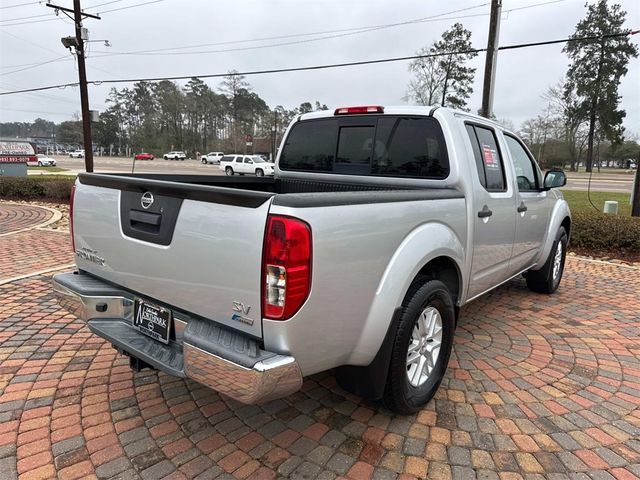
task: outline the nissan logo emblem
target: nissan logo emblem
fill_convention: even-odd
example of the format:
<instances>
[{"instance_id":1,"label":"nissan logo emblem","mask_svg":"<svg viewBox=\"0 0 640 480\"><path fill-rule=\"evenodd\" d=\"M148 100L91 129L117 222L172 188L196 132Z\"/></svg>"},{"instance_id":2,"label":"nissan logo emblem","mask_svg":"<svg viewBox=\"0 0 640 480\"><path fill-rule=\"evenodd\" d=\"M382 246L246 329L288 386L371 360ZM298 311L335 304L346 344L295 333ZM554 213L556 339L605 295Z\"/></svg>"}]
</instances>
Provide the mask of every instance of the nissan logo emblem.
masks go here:
<instances>
[{"instance_id":1,"label":"nissan logo emblem","mask_svg":"<svg viewBox=\"0 0 640 480\"><path fill-rule=\"evenodd\" d=\"M153 203L154 202L154 198L152 193L147 191L142 195L141 200L141 205L144 209L148 209Z\"/></svg>"}]
</instances>

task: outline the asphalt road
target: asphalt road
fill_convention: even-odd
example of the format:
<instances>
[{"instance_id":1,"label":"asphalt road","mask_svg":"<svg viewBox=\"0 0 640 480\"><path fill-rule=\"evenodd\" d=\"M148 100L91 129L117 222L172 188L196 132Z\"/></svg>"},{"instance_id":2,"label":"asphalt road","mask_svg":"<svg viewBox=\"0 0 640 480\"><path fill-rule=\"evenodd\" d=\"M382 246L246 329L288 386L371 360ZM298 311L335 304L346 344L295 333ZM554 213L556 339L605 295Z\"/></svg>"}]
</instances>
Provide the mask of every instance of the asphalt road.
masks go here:
<instances>
[{"instance_id":1,"label":"asphalt road","mask_svg":"<svg viewBox=\"0 0 640 480\"><path fill-rule=\"evenodd\" d=\"M205 165L193 159L188 159L184 161L177 161L158 159L150 161L135 161L135 172L154 173L169 173L215 175L224 175L217 165ZM594 173L591 182L591 190L600 191L631 193L634 179L634 174ZM94 171L99 172L131 172L133 160L129 158L103 157L94 157ZM565 190L588 190L589 174L567 172L568 182ZM77 173L84 171L84 159L73 159L66 156L56 156L58 166Z\"/></svg>"}]
</instances>

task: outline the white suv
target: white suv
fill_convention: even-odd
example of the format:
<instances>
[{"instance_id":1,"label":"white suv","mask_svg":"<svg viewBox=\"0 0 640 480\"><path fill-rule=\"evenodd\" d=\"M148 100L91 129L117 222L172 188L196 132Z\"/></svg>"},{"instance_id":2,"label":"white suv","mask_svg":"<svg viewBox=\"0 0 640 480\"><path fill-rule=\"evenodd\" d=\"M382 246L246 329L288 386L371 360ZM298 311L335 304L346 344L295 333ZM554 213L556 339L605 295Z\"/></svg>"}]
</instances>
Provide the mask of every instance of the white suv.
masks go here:
<instances>
[{"instance_id":1,"label":"white suv","mask_svg":"<svg viewBox=\"0 0 640 480\"><path fill-rule=\"evenodd\" d=\"M163 155L164 160L180 160L182 161L186 159L186 154L182 151L172 151L168 153Z\"/></svg>"},{"instance_id":2,"label":"white suv","mask_svg":"<svg viewBox=\"0 0 640 480\"><path fill-rule=\"evenodd\" d=\"M82 150L76 150L69 153L69 157L72 158L82 158L85 156L85 152L84 149L80 149Z\"/></svg>"},{"instance_id":3,"label":"white suv","mask_svg":"<svg viewBox=\"0 0 640 480\"><path fill-rule=\"evenodd\" d=\"M209 153L201 156L201 162L204 164L219 164L221 159L224 155L224 153L222 152L211 152Z\"/></svg>"},{"instance_id":4,"label":"white suv","mask_svg":"<svg viewBox=\"0 0 640 480\"><path fill-rule=\"evenodd\" d=\"M225 171L226 176L232 176L236 173L241 175L250 174L260 177L267 175L272 176L274 175L274 164L265 161L261 156L255 155L225 155L220 161L220 169Z\"/></svg>"}]
</instances>

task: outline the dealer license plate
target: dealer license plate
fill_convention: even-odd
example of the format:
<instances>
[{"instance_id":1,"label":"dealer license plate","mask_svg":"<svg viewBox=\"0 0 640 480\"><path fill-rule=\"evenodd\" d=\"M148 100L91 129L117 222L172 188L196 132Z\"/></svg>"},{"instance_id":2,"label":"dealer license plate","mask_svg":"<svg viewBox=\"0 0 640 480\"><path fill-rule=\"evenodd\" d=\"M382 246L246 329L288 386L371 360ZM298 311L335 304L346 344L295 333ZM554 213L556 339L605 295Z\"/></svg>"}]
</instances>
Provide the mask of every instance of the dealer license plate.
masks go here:
<instances>
[{"instance_id":1,"label":"dealer license plate","mask_svg":"<svg viewBox=\"0 0 640 480\"><path fill-rule=\"evenodd\" d=\"M140 332L168 345L171 320L171 311L162 307L154 305L142 300L136 300L135 303L133 324Z\"/></svg>"}]
</instances>

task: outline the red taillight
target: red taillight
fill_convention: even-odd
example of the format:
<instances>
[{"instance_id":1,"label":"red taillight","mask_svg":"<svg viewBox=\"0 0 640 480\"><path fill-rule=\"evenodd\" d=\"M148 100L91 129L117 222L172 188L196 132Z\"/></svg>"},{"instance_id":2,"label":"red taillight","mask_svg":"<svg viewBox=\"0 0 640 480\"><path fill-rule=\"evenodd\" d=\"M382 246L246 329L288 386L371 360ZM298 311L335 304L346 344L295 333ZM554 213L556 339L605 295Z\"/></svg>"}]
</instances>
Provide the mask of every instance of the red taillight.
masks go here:
<instances>
[{"instance_id":1,"label":"red taillight","mask_svg":"<svg viewBox=\"0 0 640 480\"><path fill-rule=\"evenodd\" d=\"M384 113L384 107L380 106L358 106L354 107L347 107L339 108L335 110L334 115L355 114L378 113Z\"/></svg>"},{"instance_id":2,"label":"red taillight","mask_svg":"<svg viewBox=\"0 0 640 480\"><path fill-rule=\"evenodd\" d=\"M285 320L292 317L301 307L308 297L311 281L311 230L308 224L295 218L273 215L269 215L267 223L263 255L263 316L268 319L279 320Z\"/></svg>"},{"instance_id":3,"label":"red taillight","mask_svg":"<svg viewBox=\"0 0 640 480\"><path fill-rule=\"evenodd\" d=\"M71 241L73 252L75 252L74 226L73 213L74 200L76 187L74 183L71 189L70 197L69 210L70 227Z\"/></svg>"}]
</instances>

